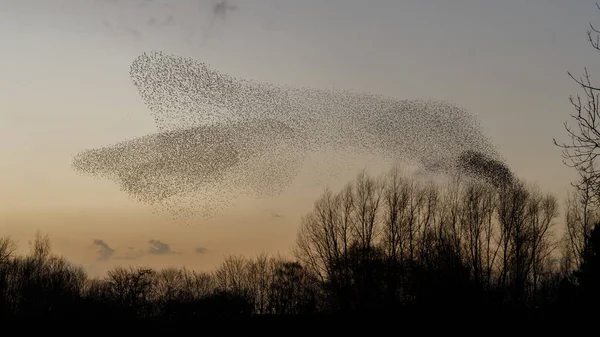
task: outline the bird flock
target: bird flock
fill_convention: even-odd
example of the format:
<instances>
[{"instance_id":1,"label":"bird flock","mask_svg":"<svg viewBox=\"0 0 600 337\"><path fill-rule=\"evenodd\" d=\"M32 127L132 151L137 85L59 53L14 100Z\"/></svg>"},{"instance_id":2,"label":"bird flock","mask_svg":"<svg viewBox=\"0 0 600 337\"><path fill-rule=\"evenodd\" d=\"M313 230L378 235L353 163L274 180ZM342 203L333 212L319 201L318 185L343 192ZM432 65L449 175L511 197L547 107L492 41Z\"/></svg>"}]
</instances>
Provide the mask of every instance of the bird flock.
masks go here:
<instances>
[{"instance_id":1,"label":"bird flock","mask_svg":"<svg viewBox=\"0 0 600 337\"><path fill-rule=\"evenodd\" d=\"M486 179L501 180L510 179L510 172L474 117L465 110L447 102L431 100L401 100L379 95L342 91L289 87L236 78L192 59L159 52L148 52L135 59L130 68L131 80L155 120L158 132L98 149L90 149L77 154L73 161L73 168L82 173L113 180L124 191L139 201L155 206L175 216L210 217L232 204L236 197L242 194L258 197L278 195L293 182L309 156L324 151L349 154L368 153L392 160L417 164L429 171L447 173L458 170Z\"/></svg>"}]
</instances>

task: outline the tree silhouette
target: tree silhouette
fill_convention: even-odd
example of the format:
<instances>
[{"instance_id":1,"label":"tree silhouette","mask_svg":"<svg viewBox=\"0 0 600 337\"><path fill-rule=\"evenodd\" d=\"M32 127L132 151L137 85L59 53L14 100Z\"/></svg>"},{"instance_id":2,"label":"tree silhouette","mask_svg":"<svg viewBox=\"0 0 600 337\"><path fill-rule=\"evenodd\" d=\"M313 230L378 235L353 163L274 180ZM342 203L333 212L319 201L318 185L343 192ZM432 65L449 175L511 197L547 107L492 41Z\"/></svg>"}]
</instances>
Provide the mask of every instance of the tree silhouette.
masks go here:
<instances>
[{"instance_id":1,"label":"tree silhouette","mask_svg":"<svg viewBox=\"0 0 600 337\"><path fill-rule=\"evenodd\" d=\"M582 262L575 274L579 288L579 303L588 311L597 313L600 305L600 226L596 225L592 231L590 236L586 242L582 255Z\"/></svg>"},{"instance_id":2,"label":"tree silhouette","mask_svg":"<svg viewBox=\"0 0 600 337\"><path fill-rule=\"evenodd\" d=\"M570 97L570 102L574 108L575 112L571 114L571 118L575 123L576 127L570 126L566 121L564 125L570 140L569 142L559 142L555 139L553 140L554 144L563 150L563 156L565 164L576 169L581 178L575 186L580 189L591 189L595 202L600 195L600 171L597 167L596 160L599 154L600 144L600 102L599 98L600 88L594 85L591 80L591 76L587 68L584 68L584 72L581 77L577 77L568 72L569 76L576 82L583 94ZM591 22L587 34L588 40L593 49L600 51L600 32Z\"/></svg>"}]
</instances>

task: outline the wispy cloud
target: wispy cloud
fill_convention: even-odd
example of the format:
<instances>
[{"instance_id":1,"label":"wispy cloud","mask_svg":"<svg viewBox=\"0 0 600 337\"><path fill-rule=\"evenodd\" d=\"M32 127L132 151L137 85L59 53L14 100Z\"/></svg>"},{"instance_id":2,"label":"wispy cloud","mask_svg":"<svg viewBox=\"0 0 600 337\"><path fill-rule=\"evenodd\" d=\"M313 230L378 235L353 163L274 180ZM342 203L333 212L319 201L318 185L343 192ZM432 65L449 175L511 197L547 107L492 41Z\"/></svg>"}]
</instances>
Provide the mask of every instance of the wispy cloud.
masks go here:
<instances>
[{"instance_id":1,"label":"wispy cloud","mask_svg":"<svg viewBox=\"0 0 600 337\"><path fill-rule=\"evenodd\" d=\"M163 19L156 17L151 17L147 22L148 26L156 27L167 26L171 25L175 23L175 19L174 15L168 15L167 17Z\"/></svg>"},{"instance_id":2,"label":"wispy cloud","mask_svg":"<svg viewBox=\"0 0 600 337\"><path fill-rule=\"evenodd\" d=\"M199 254L204 254L208 252L208 249L204 247L199 247L195 249L195 252Z\"/></svg>"},{"instance_id":3,"label":"wispy cloud","mask_svg":"<svg viewBox=\"0 0 600 337\"><path fill-rule=\"evenodd\" d=\"M266 213L268 213L271 217L276 218L285 218L285 216L280 213L279 213L272 209L266 209L262 210Z\"/></svg>"},{"instance_id":4,"label":"wispy cloud","mask_svg":"<svg viewBox=\"0 0 600 337\"><path fill-rule=\"evenodd\" d=\"M229 4L227 1L223 0L216 3L213 7L213 14L217 17L224 19L226 18L227 13L233 11L237 9L238 8L234 5Z\"/></svg>"},{"instance_id":5,"label":"wispy cloud","mask_svg":"<svg viewBox=\"0 0 600 337\"><path fill-rule=\"evenodd\" d=\"M95 239L93 243L97 246L99 247L98 254L98 260L105 261L111 258L115 252L115 250L113 249L106 243L103 240Z\"/></svg>"},{"instance_id":6,"label":"wispy cloud","mask_svg":"<svg viewBox=\"0 0 600 337\"><path fill-rule=\"evenodd\" d=\"M150 240L149 243L151 247L148 252L150 254L156 255L175 254L171 249L169 245L161 241L157 240Z\"/></svg>"},{"instance_id":7,"label":"wispy cloud","mask_svg":"<svg viewBox=\"0 0 600 337\"><path fill-rule=\"evenodd\" d=\"M112 15L109 23L106 19L103 23L106 29L116 36L127 36L136 40L140 40L146 37L149 28L153 30L173 26L177 26L184 31L184 37L188 42L197 43L194 39L200 38L202 44L215 36L218 22L228 21L230 12L235 11L239 8L230 1L222 0L218 1L212 0L181 1L157 0L96 0L100 3L108 4L112 11L119 10L117 14L129 12L136 14L127 16L127 19L119 19L119 15ZM206 22L207 26L197 26L201 22ZM192 16L188 14L196 12Z\"/></svg>"}]
</instances>

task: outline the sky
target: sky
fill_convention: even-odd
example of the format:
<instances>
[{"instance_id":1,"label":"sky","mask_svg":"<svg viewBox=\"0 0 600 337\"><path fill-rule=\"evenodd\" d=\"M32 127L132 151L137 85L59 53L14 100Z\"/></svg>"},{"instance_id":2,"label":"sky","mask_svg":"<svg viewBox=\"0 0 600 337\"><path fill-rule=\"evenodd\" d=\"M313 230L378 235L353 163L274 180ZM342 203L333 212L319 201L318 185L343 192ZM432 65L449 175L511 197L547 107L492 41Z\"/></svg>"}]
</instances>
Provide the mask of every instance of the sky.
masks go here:
<instances>
[{"instance_id":1,"label":"sky","mask_svg":"<svg viewBox=\"0 0 600 337\"><path fill-rule=\"evenodd\" d=\"M198 269L211 269L226 254L254 255L263 252L289 254L301 219L326 186L336 189L355 175L342 175L325 183L310 180L316 175L307 168L280 197L238 200L234 210L192 226L176 225L144 204L135 203L112 182L78 174L70 167L73 156L81 151L108 145L158 131L151 115L129 79L129 65L140 54L155 50L193 58L236 77L283 85L375 93L400 99L437 99L451 101L478 117L483 129L518 176L563 199L575 174L562 164L560 149L554 146L551 139L567 140L563 125L573 111L568 98L579 90L566 73L580 74L586 65L595 79L600 76L595 67L598 56L585 39L589 22L600 22L600 12L592 0L454 0L374 0L370 1L346 0L229 0L225 6L209 0L2 0L0 8L0 235L12 235L24 251L37 230L50 236L54 251L83 266L94 276L120 264L148 265L154 267L185 266ZM373 162L351 157L355 171Z\"/></svg>"}]
</instances>

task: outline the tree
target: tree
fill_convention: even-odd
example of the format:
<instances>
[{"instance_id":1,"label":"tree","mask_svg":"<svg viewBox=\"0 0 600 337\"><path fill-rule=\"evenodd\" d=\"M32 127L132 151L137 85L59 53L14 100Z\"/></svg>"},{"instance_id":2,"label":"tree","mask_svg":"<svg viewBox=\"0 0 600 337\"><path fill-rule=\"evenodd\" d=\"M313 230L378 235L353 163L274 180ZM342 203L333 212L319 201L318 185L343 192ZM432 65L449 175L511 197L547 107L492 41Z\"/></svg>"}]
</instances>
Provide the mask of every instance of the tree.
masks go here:
<instances>
[{"instance_id":1,"label":"tree","mask_svg":"<svg viewBox=\"0 0 600 337\"><path fill-rule=\"evenodd\" d=\"M247 269L246 273L247 283L250 298L253 302L254 306L254 313L259 314L264 314L268 312L270 304L269 301L269 295L270 289L273 279L273 266L274 262L272 260L267 254L263 253L258 255L247 263Z\"/></svg>"},{"instance_id":2,"label":"tree","mask_svg":"<svg viewBox=\"0 0 600 337\"><path fill-rule=\"evenodd\" d=\"M585 245L589 238L594 224L600 219L600 215L593 204L590 180L582 179L577 184L578 188L569 196L566 202L565 223L565 231L563 239L563 255L565 267L567 273L581 265Z\"/></svg>"},{"instance_id":3,"label":"tree","mask_svg":"<svg viewBox=\"0 0 600 337\"><path fill-rule=\"evenodd\" d=\"M232 254L225 257L223 263L219 266L215 272L215 279L218 290L222 292L229 292L238 296L245 296L249 295L248 274L249 261L244 256Z\"/></svg>"},{"instance_id":4,"label":"tree","mask_svg":"<svg viewBox=\"0 0 600 337\"><path fill-rule=\"evenodd\" d=\"M574 185L580 189L587 184L586 188L591 188L594 198L597 199L600 194L600 171L596 164L596 160L600 153L600 96L600 88L592 84L590 74L585 67L582 77L576 77L569 72L568 74L580 88L584 95L571 96L570 101L574 108L575 112L570 115L576 126L570 126L566 121L564 125L570 140L569 142L558 142L555 138L553 141L555 145L561 148L565 165L575 168L581 177L580 181ZM591 24L587 32L588 41L595 50L600 51L600 31Z\"/></svg>"},{"instance_id":5,"label":"tree","mask_svg":"<svg viewBox=\"0 0 600 337\"><path fill-rule=\"evenodd\" d=\"M108 283L111 299L125 314L135 317L143 317L150 313L152 301L153 292L156 280L154 270L146 268L135 268L131 267L128 269L122 267L118 267L108 272Z\"/></svg>"},{"instance_id":6,"label":"tree","mask_svg":"<svg viewBox=\"0 0 600 337\"><path fill-rule=\"evenodd\" d=\"M590 312L598 313L598 306L600 306L600 226L596 225L595 226L586 242L582 255L582 262L575 274L579 287L579 303Z\"/></svg>"},{"instance_id":7,"label":"tree","mask_svg":"<svg viewBox=\"0 0 600 337\"><path fill-rule=\"evenodd\" d=\"M311 272L318 276L322 284L326 285L333 304L336 308L344 310L351 310L355 308L356 302L352 298L357 285L353 282L367 282L367 277L356 278L356 272L363 269L357 269L357 264L364 266L369 264L375 250L374 248L381 238L381 221L383 206L384 184L378 179L370 177L363 171L358 174L354 183L347 184L339 193L335 194L327 189L315 204L313 211L304 217L297 238L297 246L294 252L296 256ZM365 288L365 284L357 286Z\"/></svg>"},{"instance_id":8,"label":"tree","mask_svg":"<svg viewBox=\"0 0 600 337\"><path fill-rule=\"evenodd\" d=\"M460 220L463 234L465 238L464 245L466 264L470 267L475 283L482 286L485 279L486 280L495 257L490 257L485 253L490 252L491 235L491 221L494 208L493 190L486 184L473 181L466 185L461 196L461 203L462 209L460 213Z\"/></svg>"},{"instance_id":9,"label":"tree","mask_svg":"<svg viewBox=\"0 0 600 337\"><path fill-rule=\"evenodd\" d=\"M303 217L297 240L297 246L294 252L297 258L315 273L323 281L338 279L345 273L348 260L349 250L354 238L352 234L352 219L354 211L354 207L352 187L348 185L340 194L335 195L330 190L326 190L320 199L316 202L313 212Z\"/></svg>"},{"instance_id":10,"label":"tree","mask_svg":"<svg viewBox=\"0 0 600 337\"><path fill-rule=\"evenodd\" d=\"M9 314L9 293L8 289L9 285L9 276L10 272L11 260L17 247L15 242L9 237L0 237L0 317L4 316Z\"/></svg>"},{"instance_id":11,"label":"tree","mask_svg":"<svg viewBox=\"0 0 600 337\"><path fill-rule=\"evenodd\" d=\"M534 190L529 200L527 207L527 213L530 236L530 270L532 281L532 295L533 303L537 303L538 292L542 275L546 272L549 266L547 262L555 247L553 240L551 238L553 233L552 228L554 224L553 221L558 215L557 199L550 195L543 196L536 190Z\"/></svg>"},{"instance_id":12,"label":"tree","mask_svg":"<svg viewBox=\"0 0 600 337\"><path fill-rule=\"evenodd\" d=\"M308 314L312 313L316 310L317 292L316 288L317 284L312 276L304 269L300 263L287 261L281 259L273 261L274 273L274 278L271 284L270 301L273 313L286 315L295 314Z\"/></svg>"},{"instance_id":13,"label":"tree","mask_svg":"<svg viewBox=\"0 0 600 337\"><path fill-rule=\"evenodd\" d=\"M11 237L7 236L8 237L0 237L0 264L8 262L9 259L13 256L15 251L16 251L17 246L15 242L13 241Z\"/></svg>"}]
</instances>

